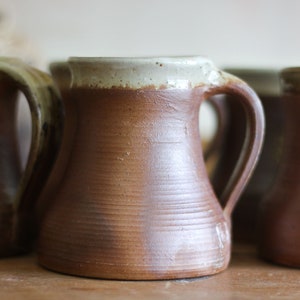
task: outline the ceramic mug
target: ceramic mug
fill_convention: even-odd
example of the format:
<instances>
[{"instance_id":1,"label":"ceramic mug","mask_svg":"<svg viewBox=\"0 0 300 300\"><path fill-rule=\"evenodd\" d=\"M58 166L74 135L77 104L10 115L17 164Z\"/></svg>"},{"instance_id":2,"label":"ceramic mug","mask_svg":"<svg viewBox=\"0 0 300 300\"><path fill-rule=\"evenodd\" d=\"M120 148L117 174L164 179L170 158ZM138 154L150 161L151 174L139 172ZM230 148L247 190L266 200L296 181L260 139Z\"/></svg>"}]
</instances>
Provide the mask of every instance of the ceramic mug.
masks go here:
<instances>
[{"instance_id":1,"label":"ceramic mug","mask_svg":"<svg viewBox=\"0 0 300 300\"><path fill-rule=\"evenodd\" d=\"M216 68L209 59L202 57L162 57L158 58L70 58L67 62L51 64L51 72L60 90L66 109L64 140L58 159L64 166L56 165L49 180L52 192L51 203L42 220L38 245L38 262L49 269L65 273L89 277L138 280L184 278L214 274L226 269L230 259L230 215L257 161L263 140L264 128L263 111L258 97L243 81ZM203 100L219 93L238 94L247 114L247 134L240 161L227 185L223 195L223 208L216 198L208 178L202 153L199 131L199 107Z\"/></svg>"},{"instance_id":2,"label":"ceramic mug","mask_svg":"<svg viewBox=\"0 0 300 300\"><path fill-rule=\"evenodd\" d=\"M226 70L242 79L250 85L258 95L261 101L264 111L266 122L265 137L262 152L258 163L253 174L238 203L232 215L233 229L233 239L238 242L253 243L257 243L257 219L259 204L270 190L279 167L280 159L282 151L282 138L284 122L283 104L280 95L279 71L274 69L236 69L231 68ZM227 96L223 99L223 103L226 108L222 111L227 117L224 132L222 136L222 144L219 149L220 155L216 168L212 177L212 183L217 194L220 195L224 188L225 184L233 170L242 148L246 127L245 116L243 110L235 96Z\"/></svg>"},{"instance_id":3,"label":"ceramic mug","mask_svg":"<svg viewBox=\"0 0 300 300\"><path fill-rule=\"evenodd\" d=\"M35 216L35 203L46 180L56 156L59 146L62 129L62 105L50 76L42 72L30 67L19 60L14 58L0 57L0 154L0 256L8 256L23 253L31 250L36 231ZM28 162L22 175L21 170L16 135L16 107L18 90L24 94L30 107L32 124L32 138Z\"/></svg>"},{"instance_id":4,"label":"ceramic mug","mask_svg":"<svg viewBox=\"0 0 300 300\"><path fill-rule=\"evenodd\" d=\"M259 215L259 254L266 259L281 264L296 267L300 267L300 220L299 216L300 208L300 192L299 188L300 174L299 152L300 148L299 137L300 120L299 116L300 112L300 67L283 69L280 74L282 93L282 97L284 120L284 127L281 137L283 145L283 152L281 157L277 175L274 181L272 190L263 200L260 206Z\"/></svg>"}]
</instances>

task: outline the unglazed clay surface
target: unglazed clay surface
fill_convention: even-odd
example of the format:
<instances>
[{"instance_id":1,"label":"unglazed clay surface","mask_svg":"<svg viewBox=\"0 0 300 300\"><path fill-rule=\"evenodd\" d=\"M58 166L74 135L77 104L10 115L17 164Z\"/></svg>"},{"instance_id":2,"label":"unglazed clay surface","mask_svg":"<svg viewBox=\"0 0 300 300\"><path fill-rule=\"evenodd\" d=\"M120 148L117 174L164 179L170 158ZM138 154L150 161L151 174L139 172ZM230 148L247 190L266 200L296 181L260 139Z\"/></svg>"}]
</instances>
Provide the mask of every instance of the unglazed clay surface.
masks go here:
<instances>
[{"instance_id":1,"label":"unglazed clay surface","mask_svg":"<svg viewBox=\"0 0 300 300\"><path fill-rule=\"evenodd\" d=\"M69 141L63 144L58 160L67 153L68 161L63 169L56 166L51 177L58 175L61 179L52 202L42 221L39 239L38 254L39 263L50 269L65 273L91 277L119 279L161 279L194 277L214 274L225 269L229 263L231 243L230 238L230 214L256 162L263 138L264 122L259 101L250 89L239 80L219 71L221 82L213 82L203 76L203 66L208 62L200 58L194 59L174 58L169 60L156 58L143 60L86 59L72 60L68 63L52 65L52 72L64 98L66 118L64 138ZM249 135L246 140L247 151L243 152L241 163L227 188L225 206L221 207L215 196L208 179L202 153L198 124L199 106L206 97L219 92L239 93L244 96L243 100L249 116ZM138 70L138 78L148 78L142 86L137 85L136 75L122 87L118 83L132 68L133 64ZM193 87L192 77L188 77L187 71L182 75L175 70L190 68L190 64L199 71L200 81ZM153 78L157 85L149 85L149 69L146 64L151 64ZM60 70L69 68L68 81L61 77ZM109 68L116 72L115 78L106 78ZM165 85L172 78L177 85ZM108 85L100 84L103 75ZM183 79L187 84L178 86ZM155 64L163 61L163 66ZM210 65L209 70L216 69Z\"/></svg>"}]
</instances>

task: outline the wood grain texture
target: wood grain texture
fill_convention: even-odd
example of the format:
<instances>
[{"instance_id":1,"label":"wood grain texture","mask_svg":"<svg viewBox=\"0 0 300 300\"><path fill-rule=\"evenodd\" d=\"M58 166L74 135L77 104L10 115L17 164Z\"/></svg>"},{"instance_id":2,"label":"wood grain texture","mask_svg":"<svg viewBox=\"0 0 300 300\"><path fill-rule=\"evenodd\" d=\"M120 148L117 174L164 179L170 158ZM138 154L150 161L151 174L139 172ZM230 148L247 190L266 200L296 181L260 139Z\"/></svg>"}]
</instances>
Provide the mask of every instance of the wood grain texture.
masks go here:
<instances>
[{"instance_id":1,"label":"wood grain texture","mask_svg":"<svg viewBox=\"0 0 300 300\"><path fill-rule=\"evenodd\" d=\"M63 275L48 271L38 265L36 255L31 255L0 260L0 299L11 300L46 300L50 299L65 300L76 300L80 299L93 300L99 299L120 300L173 299L179 300L196 299L300 299L299 283L300 271L296 269L291 269L269 264L257 258L256 250L252 247L238 245L233 247L232 260L227 270L216 275L212 276L187 280L155 281L141 281L135 282L129 281L102 280L81 278Z\"/></svg>"}]
</instances>

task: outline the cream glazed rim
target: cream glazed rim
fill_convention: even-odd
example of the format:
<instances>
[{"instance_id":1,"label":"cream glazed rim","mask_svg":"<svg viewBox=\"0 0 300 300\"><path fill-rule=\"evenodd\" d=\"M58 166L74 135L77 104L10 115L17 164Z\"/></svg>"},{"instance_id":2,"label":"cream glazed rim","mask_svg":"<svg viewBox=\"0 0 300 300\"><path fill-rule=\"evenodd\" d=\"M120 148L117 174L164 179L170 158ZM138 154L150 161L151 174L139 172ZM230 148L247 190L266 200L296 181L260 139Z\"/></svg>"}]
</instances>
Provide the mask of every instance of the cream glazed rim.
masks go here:
<instances>
[{"instance_id":1,"label":"cream glazed rim","mask_svg":"<svg viewBox=\"0 0 300 300\"><path fill-rule=\"evenodd\" d=\"M70 57L67 62L71 75L71 87L107 88L139 89L143 88L160 89L188 89L204 85L213 86L220 86L228 82L228 77L226 73L217 68L211 60L204 56L175 56L173 57ZM59 67L59 64L54 63L52 68Z\"/></svg>"}]
</instances>

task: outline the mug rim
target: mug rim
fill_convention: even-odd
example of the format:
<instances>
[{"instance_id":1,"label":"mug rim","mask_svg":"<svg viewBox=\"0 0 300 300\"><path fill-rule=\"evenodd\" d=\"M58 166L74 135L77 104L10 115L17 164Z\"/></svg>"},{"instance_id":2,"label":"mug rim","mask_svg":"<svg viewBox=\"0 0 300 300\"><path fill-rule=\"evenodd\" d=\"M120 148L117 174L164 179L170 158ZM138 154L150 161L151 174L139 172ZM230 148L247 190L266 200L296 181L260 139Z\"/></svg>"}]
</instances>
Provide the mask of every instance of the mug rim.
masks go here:
<instances>
[{"instance_id":1,"label":"mug rim","mask_svg":"<svg viewBox=\"0 0 300 300\"><path fill-rule=\"evenodd\" d=\"M201 62L211 63L212 65L212 60L206 56L202 55L182 55L166 56L161 56L105 56L70 56L67 60L67 62L74 62L72 61L81 62L89 62L93 63L97 62L102 63L116 63L120 62L125 63L151 63L155 62L168 64L173 63L179 63L183 65L184 61L188 64L195 64Z\"/></svg>"},{"instance_id":2,"label":"mug rim","mask_svg":"<svg viewBox=\"0 0 300 300\"><path fill-rule=\"evenodd\" d=\"M50 66L51 73L56 68L67 66L70 70L72 87L106 88L137 89L145 88L152 89L188 89L198 87L205 85L220 85L224 80L221 70L215 66L213 62L208 58L204 56L172 56L126 57L70 57L66 62L53 62Z\"/></svg>"},{"instance_id":3,"label":"mug rim","mask_svg":"<svg viewBox=\"0 0 300 300\"><path fill-rule=\"evenodd\" d=\"M300 66L295 66L293 67L287 67L282 69L280 73L282 75L288 74L290 73L294 74L299 73L300 75Z\"/></svg>"}]
</instances>

